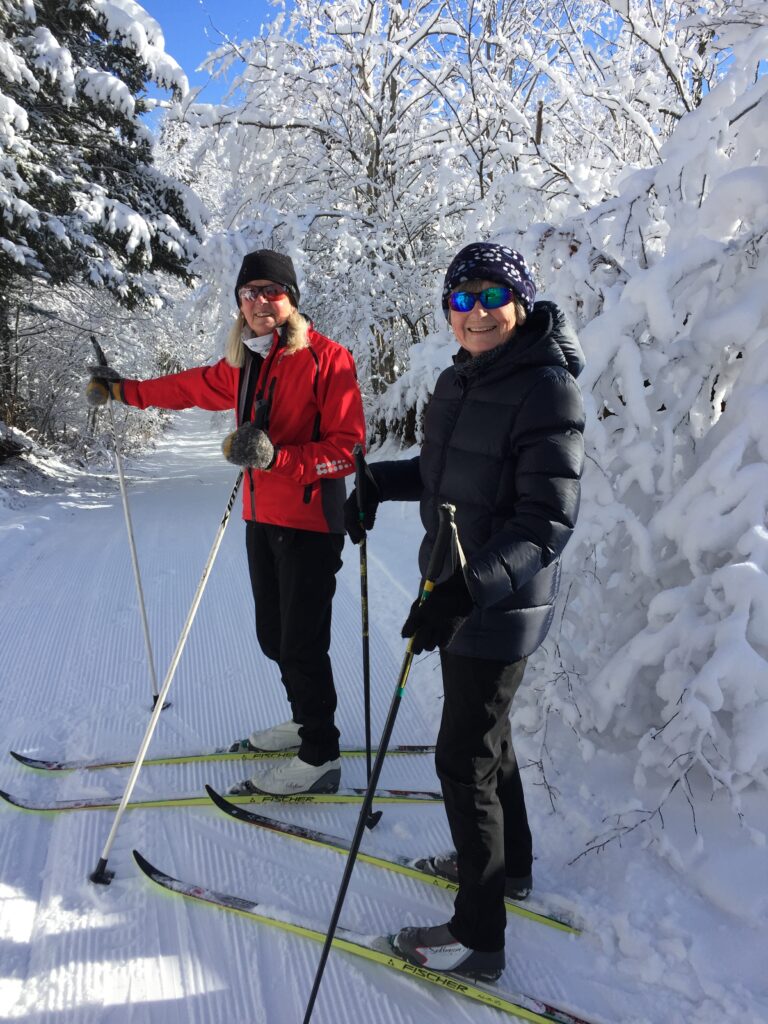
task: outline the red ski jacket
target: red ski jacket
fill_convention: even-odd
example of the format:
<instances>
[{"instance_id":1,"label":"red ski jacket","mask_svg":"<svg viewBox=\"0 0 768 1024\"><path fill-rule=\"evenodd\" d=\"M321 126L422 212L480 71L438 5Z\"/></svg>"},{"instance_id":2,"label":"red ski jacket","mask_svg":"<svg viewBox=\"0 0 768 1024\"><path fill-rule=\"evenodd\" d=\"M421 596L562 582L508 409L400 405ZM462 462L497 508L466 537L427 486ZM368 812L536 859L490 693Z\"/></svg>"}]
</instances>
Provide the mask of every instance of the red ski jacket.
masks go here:
<instances>
[{"instance_id":1,"label":"red ski jacket","mask_svg":"<svg viewBox=\"0 0 768 1024\"><path fill-rule=\"evenodd\" d=\"M362 403L352 356L345 348L309 327L306 344L293 348L284 346L277 330L269 353L264 360L247 352L245 368L232 367L226 360L147 381L123 380L122 397L127 404L140 408L154 406L170 409L198 407L210 410L237 409L237 422L256 419L256 406L268 403L268 421L264 424L277 453L273 466L268 470L247 469L242 516L247 520L319 532L343 533L343 506L346 491L342 478L354 472L353 447L366 439ZM258 379L248 387L248 374L258 369ZM248 410L240 410L248 391Z\"/></svg>"}]
</instances>

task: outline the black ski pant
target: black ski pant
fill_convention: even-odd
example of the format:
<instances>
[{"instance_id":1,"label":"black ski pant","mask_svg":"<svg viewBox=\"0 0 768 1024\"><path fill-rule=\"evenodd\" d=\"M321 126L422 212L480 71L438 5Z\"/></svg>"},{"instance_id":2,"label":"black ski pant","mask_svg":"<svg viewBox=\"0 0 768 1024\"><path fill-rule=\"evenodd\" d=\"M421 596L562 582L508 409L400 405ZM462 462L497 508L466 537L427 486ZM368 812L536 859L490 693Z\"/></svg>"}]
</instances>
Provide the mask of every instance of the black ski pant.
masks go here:
<instances>
[{"instance_id":1,"label":"black ski pant","mask_svg":"<svg viewBox=\"0 0 768 1024\"><path fill-rule=\"evenodd\" d=\"M255 610L257 638L263 653L278 664L294 720L301 725L299 756L309 764L320 765L339 756L339 733L333 722L337 701L329 655L332 607L344 538L342 534L329 534L258 523L248 522L246 526L246 543Z\"/></svg>"},{"instance_id":2,"label":"black ski pant","mask_svg":"<svg viewBox=\"0 0 768 1024\"><path fill-rule=\"evenodd\" d=\"M441 784L450 830L457 853L459 887L449 928L457 940L471 949L490 952L503 949L506 921L504 899L505 877L528 876L532 865L532 843L520 774L513 749L509 719L511 702L523 678L526 659L514 663L455 655L441 650L444 703L436 750L436 768Z\"/></svg>"}]
</instances>

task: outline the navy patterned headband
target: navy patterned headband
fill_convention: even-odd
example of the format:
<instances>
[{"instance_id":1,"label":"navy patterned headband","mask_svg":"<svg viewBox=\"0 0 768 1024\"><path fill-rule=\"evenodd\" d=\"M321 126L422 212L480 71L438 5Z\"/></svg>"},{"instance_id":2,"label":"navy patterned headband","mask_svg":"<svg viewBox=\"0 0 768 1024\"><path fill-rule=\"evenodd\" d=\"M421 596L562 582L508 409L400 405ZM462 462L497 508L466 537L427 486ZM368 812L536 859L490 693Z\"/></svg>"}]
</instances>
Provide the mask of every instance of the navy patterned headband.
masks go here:
<instances>
[{"instance_id":1,"label":"navy patterned headband","mask_svg":"<svg viewBox=\"0 0 768 1024\"><path fill-rule=\"evenodd\" d=\"M454 258L448 268L443 285L442 306L448 315L448 296L462 283L472 280L489 280L503 285L514 291L528 314L531 312L535 300L536 286L529 268L524 258L518 251L495 243L485 242L477 242L464 247Z\"/></svg>"}]
</instances>

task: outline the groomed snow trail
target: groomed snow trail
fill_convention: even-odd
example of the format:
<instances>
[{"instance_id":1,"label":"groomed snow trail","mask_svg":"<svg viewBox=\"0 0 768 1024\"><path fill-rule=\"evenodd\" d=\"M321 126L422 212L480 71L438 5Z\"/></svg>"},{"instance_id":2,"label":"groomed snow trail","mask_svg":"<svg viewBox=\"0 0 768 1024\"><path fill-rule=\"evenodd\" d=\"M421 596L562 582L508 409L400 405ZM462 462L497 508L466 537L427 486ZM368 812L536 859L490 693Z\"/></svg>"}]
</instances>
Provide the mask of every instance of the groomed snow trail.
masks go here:
<instances>
[{"instance_id":1,"label":"groomed snow trail","mask_svg":"<svg viewBox=\"0 0 768 1024\"><path fill-rule=\"evenodd\" d=\"M88 882L113 821L112 811L43 817L2 806L0 815L0 1018L38 1024L165 1024L291 1024L301 1021L319 956L319 945L158 893L139 874L129 854L136 847L160 868L181 878L260 901L325 930L344 866L342 857L227 820L215 808L127 811L109 858L117 878L105 889ZM0 517L3 586L0 601L2 743L4 748L60 757L135 756L150 716L150 687L119 494L112 476L86 479L57 497L28 499ZM538 847L537 884L585 922L586 934L576 939L515 918L508 923L508 966L500 985L561 1003L596 1021L757 1024L759 1009L740 981L706 983L708 948L697 948L684 922L695 911L704 930L712 924L712 908L688 894L681 908L676 877L649 855L583 858L564 876L564 863L584 825L582 811L552 817L544 787L528 787ZM237 472L219 454L224 421L192 411L180 416L156 451L128 467L130 501L160 682L163 678ZM257 651L239 508L233 515L149 753L216 747L287 716L276 668ZM335 951L329 961L312 1020L323 1024L498 1024L502 1015ZM404 650L397 633L418 584L414 559L420 532L416 515L395 505L383 508L369 545L374 740L380 734ZM450 895L359 863L342 914L342 924L366 934L393 931L405 923L437 923L450 917ZM343 740L358 744L364 741L360 652L359 564L357 550L347 543L334 611L333 659ZM363 841L374 850L415 856L450 845L443 810L439 807L387 806L381 824ZM124 770L52 777L30 772L1 756L0 787L23 796L121 795L129 774ZM439 711L437 659L428 656L415 664L392 742L434 743ZM135 791L137 798L197 791L208 781L222 791L249 771L236 763L144 768ZM262 812L339 835L352 835L357 814L354 807L274 807ZM437 789L431 757L389 758L380 785ZM625 879L652 894L651 905L618 906ZM344 761L344 785L365 785L365 759Z\"/></svg>"}]
</instances>

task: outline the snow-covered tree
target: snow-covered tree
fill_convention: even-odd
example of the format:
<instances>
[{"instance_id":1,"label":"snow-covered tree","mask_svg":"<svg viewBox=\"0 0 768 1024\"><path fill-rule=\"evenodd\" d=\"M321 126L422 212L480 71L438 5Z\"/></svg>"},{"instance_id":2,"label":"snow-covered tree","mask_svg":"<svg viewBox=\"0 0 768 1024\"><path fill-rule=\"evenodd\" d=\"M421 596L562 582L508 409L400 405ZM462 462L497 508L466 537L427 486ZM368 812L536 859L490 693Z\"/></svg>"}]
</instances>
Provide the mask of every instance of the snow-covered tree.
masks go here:
<instances>
[{"instance_id":1,"label":"snow-covered tree","mask_svg":"<svg viewBox=\"0 0 768 1024\"><path fill-rule=\"evenodd\" d=\"M292 252L299 267L304 305L319 326L352 348L367 394L380 396L402 371L410 346L424 338L431 326L437 274L446 257L445 236L471 207L472 191L451 147L450 113L437 89L448 81L449 65L442 67L438 44L447 13L448 3L425 0L409 5L363 0L320 6L307 0L297 0L289 18L278 18L262 38L223 46L219 53L223 69L238 68L234 89L245 98L227 109L187 109L187 116L218 129L220 166L232 176L225 235L208 241L200 259L213 279L224 270L229 276L224 294L229 296L232 264L242 252L259 245L283 246Z\"/></svg>"},{"instance_id":2,"label":"snow-covered tree","mask_svg":"<svg viewBox=\"0 0 768 1024\"><path fill-rule=\"evenodd\" d=\"M104 289L126 308L157 300L160 288L157 273L189 281L188 265L201 230L200 210L185 190L153 166L151 134L140 119L151 103L144 92L150 82L180 94L187 86L181 69L165 52L161 28L132 0L79 0L67 4L49 0L0 0L0 402L0 411L10 423L24 424L23 410L34 390L35 358L20 327L25 317L46 317L55 290L68 283Z\"/></svg>"},{"instance_id":3,"label":"snow-covered tree","mask_svg":"<svg viewBox=\"0 0 768 1024\"><path fill-rule=\"evenodd\" d=\"M588 363L582 382L588 402L588 454L582 511L574 540L566 552L565 618L536 662L538 684L518 712L518 723L545 736L549 712L555 710L574 729L586 758L602 743L637 748L636 784L645 797L607 838L652 817L673 791L685 794L693 807L695 795L725 789L738 809L740 791L751 783L768 784L768 448L764 424L768 400L768 161L764 142L768 128L768 78L760 72L768 44L765 12L734 4L713 33L710 45L728 54L727 71L676 123L653 166L624 176L613 197L557 225L536 224L520 242L537 260L541 284L580 319Z\"/></svg>"}]
</instances>

